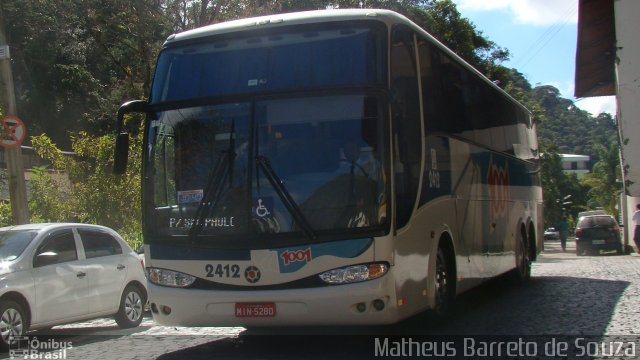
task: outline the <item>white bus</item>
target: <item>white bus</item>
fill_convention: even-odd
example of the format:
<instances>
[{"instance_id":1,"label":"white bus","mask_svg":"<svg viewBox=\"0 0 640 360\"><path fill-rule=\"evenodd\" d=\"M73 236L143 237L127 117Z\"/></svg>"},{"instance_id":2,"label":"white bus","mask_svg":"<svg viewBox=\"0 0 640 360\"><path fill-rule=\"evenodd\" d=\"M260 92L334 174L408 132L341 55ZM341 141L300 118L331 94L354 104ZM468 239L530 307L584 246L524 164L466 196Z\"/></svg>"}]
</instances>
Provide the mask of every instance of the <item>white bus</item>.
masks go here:
<instances>
[{"instance_id":1,"label":"white bus","mask_svg":"<svg viewBox=\"0 0 640 360\"><path fill-rule=\"evenodd\" d=\"M445 316L455 296L490 278L510 271L523 282L530 276L530 265L542 248L542 200L535 129L529 111L419 27L398 13L384 10L327 10L267 16L218 24L170 36L160 52L149 101L134 101L124 104L118 112L118 136L115 166L118 173L126 167L128 136L122 119L127 112L146 112L143 158L143 228L151 307L155 321L162 325L190 326L259 326L393 323L429 309Z\"/></svg>"}]
</instances>

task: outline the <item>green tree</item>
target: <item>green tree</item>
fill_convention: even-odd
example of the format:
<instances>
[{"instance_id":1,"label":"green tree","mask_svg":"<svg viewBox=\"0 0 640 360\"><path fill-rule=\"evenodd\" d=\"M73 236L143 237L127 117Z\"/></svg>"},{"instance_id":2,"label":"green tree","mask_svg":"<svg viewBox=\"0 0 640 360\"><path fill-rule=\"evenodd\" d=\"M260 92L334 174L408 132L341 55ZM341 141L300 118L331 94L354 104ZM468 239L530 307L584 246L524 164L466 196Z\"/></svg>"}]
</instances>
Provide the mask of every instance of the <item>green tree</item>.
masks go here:
<instances>
[{"instance_id":1,"label":"green tree","mask_svg":"<svg viewBox=\"0 0 640 360\"><path fill-rule=\"evenodd\" d=\"M591 187L589 191L589 204L591 208L602 207L610 214L614 215L617 219L619 215L618 203L622 188L620 168L619 146L617 142L613 142L607 147L603 145L597 144L596 149L599 155L600 160L594 165L592 173L586 175L584 183Z\"/></svg>"},{"instance_id":2,"label":"green tree","mask_svg":"<svg viewBox=\"0 0 640 360\"><path fill-rule=\"evenodd\" d=\"M541 177L544 199L544 219L545 227L553 226L559 222L563 217L563 213L561 203L557 200L562 199L560 185L563 176L560 158L555 152L548 152L542 155L540 162L541 168Z\"/></svg>"},{"instance_id":3,"label":"green tree","mask_svg":"<svg viewBox=\"0 0 640 360\"><path fill-rule=\"evenodd\" d=\"M538 130L540 141L543 148L553 145L557 146L558 152L588 155L594 163L598 161L600 154L595 148L595 144L617 142L617 126L615 121L609 114L601 114L595 118L585 111L578 108L572 100L562 98L558 89L549 85L537 87L531 90L530 95L533 100L539 103L544 115L545 121L540 123Z\"/></svg>"},{"instance_id":4,"label":"green tree","mask_svg":"<svg viewBox=\"0 0 640 360\"><path fill-rule=\"evenodd\" d=\"M557 148L552 146L545 151L541 157L540 161L544 203L544 220L545 226L555 226L562 218L566 217L570 220L577 217L578 212L587 208L586 200L589 189L578 181L577 177L573 174L565 174L562 168L560 157L557 153Z\"/></svg>"},{"instance_id":5,"label":"green tree","mask_svg":"<svg viewBox=\"0 0 640 360\"><path fill-rule=\"evenodd\" d=\"M68 221L72 218L71 214L71 210L73 206L66 191L64 184L54 178L47 170L47 166L41 166L32 168L31 178L29 181L29 186L31 194L28 205L31 218L31 222L59 222Z\"/></svg>"},{"instance_id":6,"label":"green tree","mask_svg":"<svg viewBox=\"0 0 640 360\"><path fill-rule=\"evenodd\" d=\"M13 62L13 71L19 115L26 123L30 134L47 134L64 149L71 147L70 133L86 130L97 136L112 131L114 126L113 115L117 107L124 99L141 98L149 92L155 58L163 40L171 33L169 22L157 0L98 0L89 2L78 0L2 0L0 4L0 9L6 21L8 41L10 45Z\"/></svg>"},{"instance_id":7,"label":"green tree","mask_svg":"<svg viewBox=\"0 0 640 360\"><path fill-rule=\"evenodd\" d=\"M469 63L491 78L490 70L498 63L508 59L509 53L507 49L501 48L485 37L478 31L470 20L461 16L454 2L450 0L419 2L422 6L417 7L409 17Z\"/></svg>"},{"instance_id":8,"label":"green tree","mask_svg":"<svg viewBox=\"0 0 640 360\"><path fill-rule=\"evenodd\" d=\"M140 175L142 147L142 131L137 131L131 142L129 165L125 176L112 175L114 135L93 136L83 132L75 134L72 138L73 150L77 153L75 157L63 156L54 143L45 135L32 137L32 143L37 154L51 162L58 169L68 173L70 183L68 190L63 193L53 188L60 187L42 172L42 168L32 184L36 186L37 192L30 203L33 207L34 221L75 221L99 224L113 228L117 231L134 246L141 242L141 227L140 216L141 212ZM52 199L56 196L64 200L61 204L55 205Z\"/></svg>"},{"instance_id":9,"label":"green tree","mask_svg":"<svg viewBox=\"0 0 640 360\"><path fill-rule=\"evenodd\" d=\"M508 69L501 67L496 67L493 71L497 74L499 71L499 83L505 83L504 90L523 105L531 112L533 123L538 124L544 123L545 119L545 112L537 99L531 94L531 87L529 83L523 75L514 69Z\"/></svg>"},{"instance_id":10,"label":"green tree","mask_svg":"<svg viewBox=\"0 0 640 360\"><path fill-rule=\"evenodd\" d=\"M9 226L13 224L12 210L11 207L9 200L4 200L0 201L0 227Z\"/></svg>"}]
</instances>

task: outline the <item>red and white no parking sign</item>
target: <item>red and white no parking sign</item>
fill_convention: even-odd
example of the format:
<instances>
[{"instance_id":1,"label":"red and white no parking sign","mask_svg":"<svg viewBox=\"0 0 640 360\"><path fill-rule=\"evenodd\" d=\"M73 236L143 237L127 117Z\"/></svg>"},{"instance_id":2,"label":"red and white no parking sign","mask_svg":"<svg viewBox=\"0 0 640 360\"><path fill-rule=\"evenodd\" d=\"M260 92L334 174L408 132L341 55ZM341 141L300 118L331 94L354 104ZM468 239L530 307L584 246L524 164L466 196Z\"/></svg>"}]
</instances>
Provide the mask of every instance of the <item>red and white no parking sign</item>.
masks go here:
<instances>
[{"instance_id":1,"label":"red and white no parking sign","mask_svg":"<svg viewBox=\"0 0 640 360\"><path fill-rule=\"evenodd\" d=\"M7 148L15 147L20 145L24 139L26 135L26 129L24 124L17 116L13 116L5 116L0 119L0 124L2 128L0 132L0 146Z\"/></svg>"}]
</instances>

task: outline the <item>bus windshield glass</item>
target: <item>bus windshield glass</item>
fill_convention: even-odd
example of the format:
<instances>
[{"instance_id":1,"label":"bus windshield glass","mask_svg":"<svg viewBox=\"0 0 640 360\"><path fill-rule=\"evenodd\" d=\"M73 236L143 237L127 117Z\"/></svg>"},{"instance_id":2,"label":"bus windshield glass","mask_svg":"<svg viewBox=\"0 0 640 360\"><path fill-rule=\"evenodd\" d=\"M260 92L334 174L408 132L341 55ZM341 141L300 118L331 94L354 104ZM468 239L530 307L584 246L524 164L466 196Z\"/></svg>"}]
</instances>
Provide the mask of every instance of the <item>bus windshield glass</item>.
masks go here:
<instances>
[{"instance_id":1,"label":"bus windshield glass","mask_svg":"<svg viewBox=\"0 0 640 360\"><path fill-rule=\"evenodd\" d=\"M200 225L199 235L238 235L251 236L302 231L303 221L318 234L382 228L387 218L382 113L379 97L362 94L346 94L272 99L201 106L157 112L150 128L151 151L147 160L147 183L145 195L153 200L153 206L144 207L153 230L168 235L187 235L195 223ZM289 200L293 203L294 209L286 205ZM305 220L295 219L298 214Z\"/></svg>"},{"instance_id":2,"label":"bus windshield glass","mask_svg":"<svg viewBox=\"0 0 640 360\"><path fill-rule=\"evenodd\" d=\"M234 37L222 35L221 39L163 50L159 58L150 103L156 103L235 94L259 93L296 89L383 84L385 80L382 31L363 26L360 21L353 24L337 24L331 27L326 24L320 29L312 25L294 27L257 33L253 36Z\"/></svg>"},{"instance_id":3,"label":"bus windshield glass","mask_svg":"<svg viewBox=\"0 0 640 360\"><path fill-rule=\"evenodd\" d=\"M153 112L147 128L147 150L145 158L144 214L147 239L169 239L179 237L210 243L223 242L246 243L259 239L261 246L271 246L263 238L278 239L291 243L379 234L387 228L388 155L385 132L385 93L378 90L383 83L384 53L379 31L356 23L320 31L311 27L292 27L298 30L259 37L231 38L165 49L159 60L151 103L161 110Z\"/></svg>"}]
</instances>

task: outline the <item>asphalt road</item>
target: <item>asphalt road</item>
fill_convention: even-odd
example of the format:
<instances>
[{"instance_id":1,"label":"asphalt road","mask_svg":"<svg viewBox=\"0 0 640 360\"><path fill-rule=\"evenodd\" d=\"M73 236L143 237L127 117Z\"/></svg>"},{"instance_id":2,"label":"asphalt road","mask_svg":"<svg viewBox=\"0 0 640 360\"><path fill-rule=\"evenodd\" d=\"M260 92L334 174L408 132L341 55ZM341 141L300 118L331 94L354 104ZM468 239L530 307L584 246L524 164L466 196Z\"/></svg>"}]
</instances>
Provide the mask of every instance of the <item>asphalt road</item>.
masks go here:
<instances>
[{"instance_id":1,"label":"asphalt road","mask_svg":"<svg viewBox=\"0 0 640 360\"><path fill-rule=\"evenodd\" d=\"M640 255L576 256L572 241L567 252L561 252L558 241L548 241L538 261L533 265L531 282L520 286L500 278L464 294L457 299L452 317L443 323L436 323L430 315L419 316L392 326L363 328L329 327L271 329L267 332L247 331L242 328L177 328L156 326L149 317L137 329L121 330L110 318L56 327L48 331L32 333L33 345L59 347L50 351L39 351L39 358L53 357L71 359L244 359L297 359L374 358L376 347L388 357L401 355L402 342L419 341L422 345L414 345L412 356L427 342L431 352L419 354L446 357L447 343L453 342L459 358L497 358L478 352L483 349L473 348L469 354L462 351L467 341L485 342L500 341L538 341L535 359L550 355L544 346L555 346L562 342L574 344L584 337L588 358L640 358ZM66 344L68 348L64 351L58 348Z\"/></svg>"}]
</instances>

